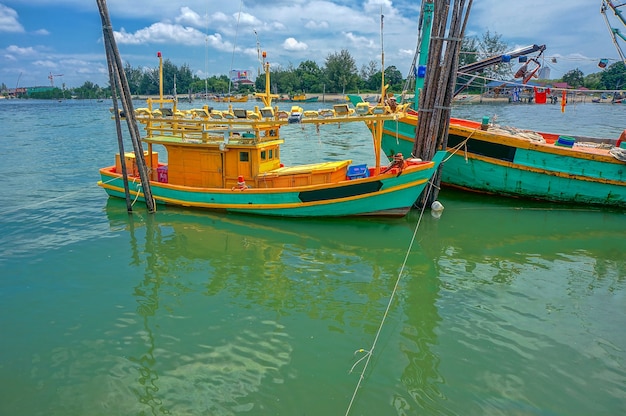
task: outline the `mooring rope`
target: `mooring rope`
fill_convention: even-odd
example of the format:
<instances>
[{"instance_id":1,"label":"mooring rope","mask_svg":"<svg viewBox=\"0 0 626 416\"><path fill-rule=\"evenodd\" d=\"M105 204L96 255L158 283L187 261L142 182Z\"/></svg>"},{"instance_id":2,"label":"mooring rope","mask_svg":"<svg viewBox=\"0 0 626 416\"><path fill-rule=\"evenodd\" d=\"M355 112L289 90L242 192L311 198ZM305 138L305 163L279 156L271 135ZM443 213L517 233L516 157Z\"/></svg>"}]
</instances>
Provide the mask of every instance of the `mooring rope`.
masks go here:
<instances>
[{"instance_id":1,"label":"mooring rope","mask_svg":"<svg viewBox=\"0 0 626 416\"><path fill-rule=\"evenodd\" d=\"M21 206L11 209L4 211L5 214L14 212L34 207L41 205L46 204L53 201L65 198L72 195L78 194L89 188L90 188L94 185L89 185L75 191L69 192L54 198L49 199L31 204ZM108 181L102 183L106 184L116 179L116 177Z\"/></svg>"},{"instance_id":2,"label":"mooring rope","mask_svg":"<svg viewBox=\"0 0 626 416\"><path fill-rule=\"evenodd\" d=\"M366 360L360 375L347 409L345 415L348 416L361 384L364 379L365 372L369 364L378 340L394 299L406 265L414 243L425 210L426 204L424 204L421 209L413 234L399 272L384 313L370 349L369 350L361 349L356 350L354 354L361 353L365 353L351 368L349 372L350 374L358 364L365 359ZM430 196L431 191L434 185L430 180L427 188L427 192L425 200L427 201Z\"/></svg>"},{"instance_id":3,"label":"mooring rope","mask_svg":"<svg viewBox=\"0 0 626 416\"><path fill-rule=\"evenodd\" d=\"M458 144L452 148L452 152L446 157L442 160L441 164L445 163L448 160L462 148L466 149L465 150L465 158L467 162L467 149L466 145L469 140L472 136L477 130L478 129L474 129L467 138L466 138Z\"/></svg>"}]
</instances>

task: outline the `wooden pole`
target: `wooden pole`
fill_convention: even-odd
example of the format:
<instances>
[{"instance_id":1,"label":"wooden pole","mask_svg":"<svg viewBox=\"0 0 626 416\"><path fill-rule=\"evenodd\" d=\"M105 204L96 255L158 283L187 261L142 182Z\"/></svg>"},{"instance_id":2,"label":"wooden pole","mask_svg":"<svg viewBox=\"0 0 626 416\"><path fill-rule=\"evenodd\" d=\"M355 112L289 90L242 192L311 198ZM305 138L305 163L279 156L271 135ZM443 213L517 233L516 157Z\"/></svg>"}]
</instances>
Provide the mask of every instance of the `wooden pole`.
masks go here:
<instances>
[{"instance_id":1,"label":"wooden pole","mask_svg":"<svg viewBox=\"0 0 626 416\"><path fill-rule=\"evenodd\" d=\"M155 212L155 202L152 195L150 184L150 180L140 139L140 135L134 112L133 104L128 83L114 37L113 31L106 4L106 0L96 0L100 12L102 23L105 48L112 64L110 68L116 76L120 90L120 95L134 151L147 209L151 213Z\"/></svg>"},{"instance_id":2,"label":"wooden pole","mask_svg":"<svg viewBox=\"0 0 626 416\"><path fill-rule=\"evenodd\" d=\"M419 96L418 113L418 122L413 150L413 156L427 160L431 160L437 150L445 149L447 145L448 132L451 112L451 106L456 79L460 48L473 0L453 0L452 13L450 0L434 1L431 43L430 43L424 90ZM424 193L419 201L420 205L429 205L437 199L441 165L433 180L435 188L427 199ZM448 28L448 16L452 19Z\"/></svg>"},{"instance_id":3,"label":"wooden pole","mask_svg":"<svg viewBox=\"0 0 626 416\"><path fill-rule=\"evenodd\" d=\"M132 212L132 206L129 189L127 168L126 163L122 162L124 159L124 148L120 116L118 106L117 91L118 85L117 80L114 76L113 66L109 55L107 52L107 62L109 73L109 77L111 89L111 93L116 124L116 130L117 134L118 146L120 157L123 180L125 194L125 198L128 212Z\"/></svg>"}]
</instances>

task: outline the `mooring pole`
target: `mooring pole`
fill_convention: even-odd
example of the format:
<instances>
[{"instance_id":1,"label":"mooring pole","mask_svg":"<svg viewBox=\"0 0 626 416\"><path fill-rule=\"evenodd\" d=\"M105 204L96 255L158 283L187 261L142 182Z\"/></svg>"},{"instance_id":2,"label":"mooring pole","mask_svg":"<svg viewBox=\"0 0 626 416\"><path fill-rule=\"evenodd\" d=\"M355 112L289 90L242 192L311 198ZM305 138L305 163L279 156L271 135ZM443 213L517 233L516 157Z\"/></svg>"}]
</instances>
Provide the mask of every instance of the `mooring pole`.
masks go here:
<instances>
[{"instance_id":1,"label":"mooring pole","mask_svg":"<svg viewBox=\"0 0 626 416\"><path fill-rule=\"evenodd\" d=\"M150 184L150 179L141 143L139 130L137 124L127 79L123 67L120 55L114 37L113 31L106 4L106 0L96 0L98 5L101 17L103 30L103 35L107 56L109 56L111 64L110 69L115 74L120 90L120 95L134 151L142 187L142 190L148 211L152 213L155 212L155 202L152 195ZM111 85L112 90L115 86ZM123 154L119 156L122 158Z\"/></svg>"},{"instance_id":2,"label":"mooring pole","mask_svg":"<svg viewBox=\"0 0 626 416\"><path fill-rule=\"evenodd\" d=\"M118 85L114 72L109 53L107 53L107 62L109 73L109 77L111 89L111 93L116 124L116 128L118 144L124 187L126 204L128 213L132 212L132 206L129 189L127 167L124 161L124 149L123 138L121 128L121 123L117 98L117 91Z\"/></svg>"},{"instance_id":3,"label":"mooring pole","mask_svg":"<svg viewBox=\"0 0 626 416\"><path fill-rule=\"evenodd\" d=\"M427 69L425 75L425 82L423 91L419 96L418 119L413 150L413 155L430 161L438 149L446 150L451 110L451 106L458 65L458 58L462 41L473 0L453 0L452 12L450 9L450 0L432 2L434 7L432 26L432 34L429 47ZM440 172L441 166L431 180L435 186L434 191L430 193L430 197L426 199L426 193L422 194L418 205L430 205L438 197L438 189L441 179ZM452 18L448 28L448 17Z\"/></svg>"}]
</instances>

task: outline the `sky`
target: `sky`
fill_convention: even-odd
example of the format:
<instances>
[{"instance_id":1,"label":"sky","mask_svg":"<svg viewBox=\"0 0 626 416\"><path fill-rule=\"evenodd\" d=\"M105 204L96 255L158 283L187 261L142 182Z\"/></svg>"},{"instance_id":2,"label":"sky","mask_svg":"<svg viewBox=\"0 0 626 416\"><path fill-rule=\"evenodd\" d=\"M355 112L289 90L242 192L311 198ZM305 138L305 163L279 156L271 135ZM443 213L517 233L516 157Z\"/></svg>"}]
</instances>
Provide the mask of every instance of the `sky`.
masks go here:
<instances>
[{"instance_id":1,"label":"sky","mask_svg":"<svg viewBox=\"0 0 626 416\"><path fill-rule=\"evenodd\" d=\"M321 68L329 55L346 49L354 59L358 70L373 61L380 65L383 49L385 68L393 64L405 77L409 70L417 44L420 1L412 0L179 0L106 0L122 61L134 67L158 68L157 51L178 67L187 66L199 77L228 74L230 70L250 70L254 79L260 67L257 50L267 51L267 59L273 67L296 67L304 60L314 60ZM51 85L70 88L80 87L87 81L103 86L109 85L102 35L102 26L96 0L0 0L0 84L4 83L8 88ZM559 78L570 70L579 69L586 75L600 71L598 61L604 57L614 64L619 58L600 10L601 0L544 1L474 0L465 35L479 38L488 31L513 49L534 44L546 44L545 63L550 69L551 79ZM615 20L612 26L626 33L626 28ZM381 10L385 18L381 37Z\"/></svg>"}]
</instances>

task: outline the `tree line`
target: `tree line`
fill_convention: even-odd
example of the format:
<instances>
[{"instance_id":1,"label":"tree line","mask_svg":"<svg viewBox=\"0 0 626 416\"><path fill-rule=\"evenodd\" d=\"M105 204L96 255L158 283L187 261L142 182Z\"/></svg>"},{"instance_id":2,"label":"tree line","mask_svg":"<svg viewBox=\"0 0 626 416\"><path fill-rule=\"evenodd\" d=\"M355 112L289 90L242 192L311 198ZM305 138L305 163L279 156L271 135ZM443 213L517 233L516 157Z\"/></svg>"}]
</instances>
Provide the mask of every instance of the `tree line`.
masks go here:
<instances>
[{"instance_id":1,"label":"tree line","mask_svg":"<svg viewBox=\"0 0 626 416\"><path fill-rule=\"evenodd\" d=\"M296 67L290 63L287 67L272 67L271 88L272 92L279 94L312 93L364 93L381 91L382 73L379 63L373 60L358 69L354 59L347 49L327 55L323 66L312 60L305 60ZM178 67L167 58L163 63L163 82L164 94L168 95L205 94L246 93L265 90L265 76L257 76L256 81L253 85L241 85L236 89L236 85L225 75L213 76L203 79L193 73L188 63ZM626 83L626 68L623 62L616 62L600 72L585 75L577 68L569 71L559 80L544 81L548 83L562 81L574 88L584 87L594 90L609 90L622 89ZM459 59L460 67L490 57L503 54L511 48L501 40L501 35L492 34L488 31L480 37L466 37L463 42ZM159 95L159 68L134 68L127 62L124 68L132 96ZM110 89L87 81L80 87L67 90L56 88L51 90L30 94L30 98L70 98L89 99L110 97ZM384 72L385 84L389 84L389 91L400 93L407 84L406 79L394 65L385 68ZM497 79L512 78L515 63L502 63L484 69L480 75L487 79ZM484 83L477 83L467 88L466 93L480 93ZM5 91L7 87L2 83L0 90Z\"/></svg>"}]
</instances>

